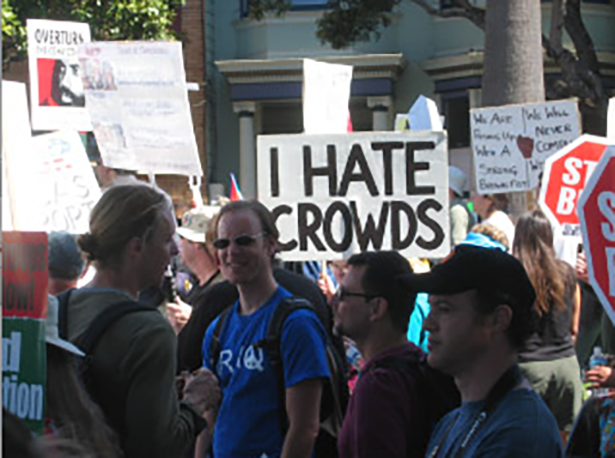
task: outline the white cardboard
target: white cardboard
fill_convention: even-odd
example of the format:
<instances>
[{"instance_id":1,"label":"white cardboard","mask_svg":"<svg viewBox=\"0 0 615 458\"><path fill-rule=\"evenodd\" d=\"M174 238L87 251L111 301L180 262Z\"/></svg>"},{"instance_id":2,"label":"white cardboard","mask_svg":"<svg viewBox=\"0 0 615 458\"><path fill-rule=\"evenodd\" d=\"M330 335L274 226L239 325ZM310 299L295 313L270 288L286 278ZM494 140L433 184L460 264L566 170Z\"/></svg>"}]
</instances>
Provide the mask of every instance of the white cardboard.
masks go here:
<instances>
[{"instance_id":1,"label":"white cardboard","mask_svg":"<svg viewBox=\"0 0 615 458\"><path fill-rule=\"evenodd\" d=\"M475 172L475 190L480 194L504 193L530 190L537 187L546 159L577 138L581 134L578 110L575 100L564 100L551 102L476 109L471 110L470 115L471 133Z\"/></svg>"},{"instance_id":2,"label":"white cardboard","mask_svg":"<svg viewBox=\"0 0 615 458\"><path fill-rule=\"evenodd\" d=\"M93 42L79 48L79 57L83 69L86 100L103 163L108 167L140 171L157 174L179 174L191 176L203 176L195 137L186 87L186 82L181 43L177 42Z\"/></svg>"},{"instance_id":3,"label":"white cardboard","mask_svg":"<svg viewBox=\"0 0 615 458\"><path fill-rule=\"evenodd\" d=\"M444 257L449 251L448 165L446 136L444 132L377 132L330 135L295 135L259 136L257 158L258 197L277 217L277 226L281 233L282 250L281 257L286 260L342 259L360 251L379 249L386 250L395 249L405 256L430 257ZM369 217L379 230L383 238L360 239ZM302 236L313 225L313 238ZM347 222L354 221L355 214L359 229L354 222L346 224L342 215L348 217ZM408 234L416 221L416 235ZM399 242L407 235L406 243L395 243L395 233ZM315 173L310 181L308 174L309 169ZM385 143L390 152L383 153ZM349 184L343 190L343 182ZM288 246L295 240L296 246Z\"/></svg>"},{"instance_id":4,"label":"white cardboard","mask_svg":"<svg viewBox=\"0 0 615 458\"><path fill-rule=\"evenodd\" d=\"M350 96L353 66L325 63L304 58L303 68L304 75L303 98L303 108L304 130L305 134L324 134L347 133L349 112L348 104Z\"/></svg>"}]
</instances>

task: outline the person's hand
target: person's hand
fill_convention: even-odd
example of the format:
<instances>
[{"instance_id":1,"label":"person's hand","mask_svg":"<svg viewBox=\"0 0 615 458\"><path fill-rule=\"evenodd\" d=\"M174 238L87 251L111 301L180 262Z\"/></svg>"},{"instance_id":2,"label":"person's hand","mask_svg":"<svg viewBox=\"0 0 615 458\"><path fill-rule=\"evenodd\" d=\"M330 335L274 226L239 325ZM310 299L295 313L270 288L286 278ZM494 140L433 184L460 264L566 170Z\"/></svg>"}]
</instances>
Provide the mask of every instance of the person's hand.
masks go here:
<instances>
[{"instance_id":1,"label":"person's hand","mask_svg":"<svg viewBox=\"0 0 615 458\"><path fill-rule=\"evenodd\" d=\"M167 314L167 318L171 324L173 328L177 334L181 331L188 321L191 315L192 311L192 307L188 304L185 303L176 297L175 302L170 302L166 304Z\"/></svg>"},{"instance_id":2,"label":"person's hand","mask_svg":"<svg viewBox=\"0 0 615 458\"><path fill-rule=\"evenodd\" d=\"M585 252L580 252L577 256L575 267L576 273L578 278L588 283L588 273Z\"/></svg>"},{"instance_id":3,"label":"person's hand","mask_svg":"<svg viewBox=\"0 0 615 458\"><path fill-rule=\"evenodd\" d=\"M586 371L585 376L585 380L590 383L589 389L590 388L611 387L615 387L615 372L612 367L606 366L597 366L593 368Z\"/></svg>"},{"instance_id":4,"label":"person's hand","mask_svg":"<svg viewBox=\"0 0 615 458\"><path fill-rule=\"evenodd\" d=\"M326 274L321 274L317 281L317 285L329 301L335 293L335 287L331 278Z\"/></svg>"},{"instance_id":5,"label":"person's hand","mask_svg":"<svg viewBox=\"0 0 615 458\"><path fill-rule=\"evenodd\" d=\"M191 373L187 378L183 392L183 399L188 402L202 415L209 411L216 411L219 405L221 398L221 392L217 378L212 372L205 368L199 368Z\"/></svg>"}]
</instances>

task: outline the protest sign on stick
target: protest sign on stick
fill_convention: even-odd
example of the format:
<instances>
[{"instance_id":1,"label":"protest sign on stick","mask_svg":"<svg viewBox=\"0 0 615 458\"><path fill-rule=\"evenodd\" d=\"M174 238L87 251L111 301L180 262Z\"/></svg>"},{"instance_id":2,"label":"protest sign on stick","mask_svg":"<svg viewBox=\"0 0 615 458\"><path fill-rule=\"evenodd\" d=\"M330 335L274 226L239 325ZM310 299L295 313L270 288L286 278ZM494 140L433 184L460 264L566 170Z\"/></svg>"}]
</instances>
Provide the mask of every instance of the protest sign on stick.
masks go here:
<instances>
[{"instance_id":1,"label":"protest sign on stick","mask_svg":"<svg viewBox=\"0 0 615 458\"><path fill-rule=\"evenodd\" d=\"M565 237L573 237L580 238L580 229L577 211L578 200L583 191L597 164L609 144L615 144L602 137L593 136L585 134L547 159L539 197L539 205L554 227L559 228L561 235Z\"/></svg>"},{"instance_id":2,"label":"protest sign on stick","mask_svg":"<svg viewBox=\"0 0 615 458\"><path fill-rule=\"evenodd\" d=\"M42 434L44 423L44 399L46 375L45 319L47 315L47 286L48 278L47 245L47 234L38 232L3 232L2 237L2 343L3 354L2 363L3 406L24 421L35 433Z\"/></svg>"},{"instance_id":3,"label":"protest sign on stick","mask_svg":"<svg viewBox=\"0 0 615 458\"><path fill-rule=\"evenodd\" d=\"M475 178L475 189L480 194L504 193L531 190L538 186L539 178L547 158L577 138L580 134L579 114L575 101L564 100L551 102L521 105L514 105L470 110L472 147L474 156Z\"/></svg>"},{"instance_id":4,"label":"protest sign on stick","mask_svg":"<svg viewBox=\"0 0 615 458\"><path fill-rule=\"evenodd\" d=\"M610 146L605 151L590 178L578 202L578 212L588 268L588 275L592 285L611 321L615 324L615 146Z\"/></svg>"},{"instance_id":5,"label":"protest sign on stick","mask_svg":"<svg viewBox=\"0 0 615 458\"><path fill-rule=\"evenodd\" d=\"M90 41L90 30L88 24L82 23L32 19L27 19L27 26L32 122L32 129L37 130L51 130L72 129L82 131L92 131L90 120L85 105L84 91L77 51L79 46Z\"/></svg>"},{"instance_id":6,"label":"protest sign on stick","mask_svg":"<svg viewBox=\"0 0 615 458\"><path fill-rule=\"evenodd\" d=\"M83 70L86 100L94 131L104 165L113 168L136 170L158 174L180 174L190 176L203 176L193 126L187 92L181 44L177 42L94 42L79 47L79 58Z\"/></svg>"},{"instance_id":7,"label":"protest sign on stick","mask_svg":"<svg viewBox=\"0 0 615 458\"><path fill-rule=\"evenodd\" d=\"M259 136L257 157L258 197L273 213L281 233L281 257L286 260L310 260L341 259L357 252L369 250L397 250L405 256L442 257L449 253L448 164L445 132L419 132L397 133L372 132L347 135L297 135Z\"/></svg>"}]
</instances>

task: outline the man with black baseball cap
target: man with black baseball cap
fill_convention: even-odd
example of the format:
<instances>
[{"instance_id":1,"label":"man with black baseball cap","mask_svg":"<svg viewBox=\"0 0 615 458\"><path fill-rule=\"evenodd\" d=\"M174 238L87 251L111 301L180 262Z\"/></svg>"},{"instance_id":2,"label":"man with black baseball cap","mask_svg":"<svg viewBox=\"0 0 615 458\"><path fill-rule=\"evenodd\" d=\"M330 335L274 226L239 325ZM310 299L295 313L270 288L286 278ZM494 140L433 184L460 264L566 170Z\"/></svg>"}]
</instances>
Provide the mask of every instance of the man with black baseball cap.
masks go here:
<instances>
[{"instance_id":1,"label":"man with black baseball cap","mask_svg":"<svg viewBox=\"0 0 615 458\"><path fill-rule=\"evenodd\" d=\"M432 434L426 457L559 457L564 455L556 421L543 402L521 375L517 366L517 349L528 335L534 322L532 308L535 292L521 263L512 256L500 250L460 244L452 253L429 273L403 276L404 284L415 292L426 292L430 294L431 311L424 323L424 328L430 332L428 363L433 367L453 376L462 396L462 406L444 417L437 425Z\"/></svg>"}]
</instances>

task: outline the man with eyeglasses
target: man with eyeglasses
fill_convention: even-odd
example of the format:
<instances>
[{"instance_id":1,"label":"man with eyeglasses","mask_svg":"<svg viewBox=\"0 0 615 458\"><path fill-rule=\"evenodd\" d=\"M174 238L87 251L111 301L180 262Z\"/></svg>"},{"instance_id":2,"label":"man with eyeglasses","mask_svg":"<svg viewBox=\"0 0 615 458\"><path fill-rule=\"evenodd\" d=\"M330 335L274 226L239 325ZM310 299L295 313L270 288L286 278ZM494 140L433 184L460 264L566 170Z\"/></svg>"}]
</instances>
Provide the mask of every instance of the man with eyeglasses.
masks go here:
<instances>
[{"instance_id":1,"label":"man with eyeglasses","mask_svg":"<svg viewBox=\"0 0 615 458\"><path fill-rule=\"evenodd\" d=\"M426 449L430 434L431 425L427 413L428 408L438 408L425 402L426 393L422 393L423 379L419 379L418 364L424 357L423 350L408 341L406 336L409 319L413 309L416 295L404 288L396 278L413 273L409 264L399 253L391 251L364 252L353 256L348 260L348 270L331 302L334 313L334 324L336 331L353 340L365 361L348 406L338 443L340 458L377 457L422 457ZM410 370L412 364L417 370Z\"/></svg>"},{"instance_id":2,"label":"man with eyeglasses","mask_svg":"<svg viewBox=\"0 0 615 458\"><path fill-rule=\"evenodd\" d=\"M213 440L214 455L218 458L242 456L299 458L310 457L319 428L319 410L323 379L329 376L325 350L325 329L313 311L304 309L294 311L283 323L280 348L282 365L284 370L284 400L280 399L275 370L269 363L269 356L261 344L267 335L269 322L277 306L292 293L278 285L273 275L273 259L276 252L279 234L271 213L258 201L236 201L221 208L216 220L216 232L213 244L222 274L239 291L239 298L226 317L219 336L220 353L214 368L211 351L213 335L218 319L209 326L203 344L204 365L217 374L223 394L223 398L216 421ZM208 444L208 439L202 437L196 452L203 454ZM282 401L285 405L287 425L282 424L279 406Z\"/></svg>"}]
</instances>

